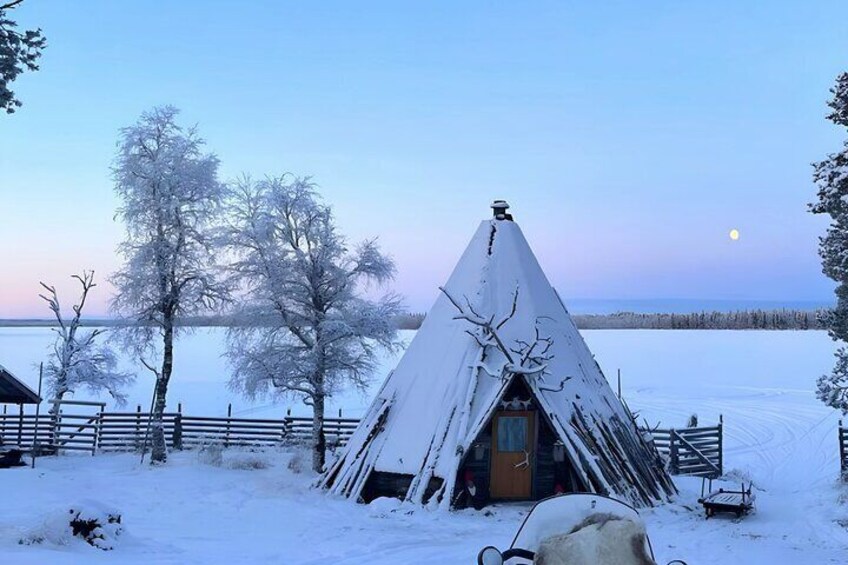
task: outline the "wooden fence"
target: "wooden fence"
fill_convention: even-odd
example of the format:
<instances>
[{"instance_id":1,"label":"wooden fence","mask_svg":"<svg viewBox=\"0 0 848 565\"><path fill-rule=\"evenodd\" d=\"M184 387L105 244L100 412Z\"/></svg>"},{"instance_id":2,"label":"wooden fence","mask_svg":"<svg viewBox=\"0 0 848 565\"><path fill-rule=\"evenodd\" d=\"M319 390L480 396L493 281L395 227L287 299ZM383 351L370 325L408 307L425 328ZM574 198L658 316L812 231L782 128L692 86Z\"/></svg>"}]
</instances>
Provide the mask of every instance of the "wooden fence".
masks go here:
<instances>
[{"instance_id":1,"label":"wooden fence","mask_svg":"<svg viewBox=\"0 0 848 565\"><path fill-rule=\"evenodd\" d=\"M35 445L42 451L75 450L93 453L106 452L139 451L144 447L150 413L140 411L106 412L101 404L95 414L86 415L65 413L36 415L19 412L0 414L0 444L20 446L27 449ZM238 446L260 447L304 442L311 436L312 420L308 418L287 416L281 419L258 419L233 417L230 405L227 417L202 417L182 414L180 405L177 412L164 414L164 427L166 442L172 449L192 449L205 444L216 443L225 447ZM658 451L669 460L671 474L718 478L723 472L723 418L717 426L674 429L642 429L651 434ZM340 413L338 418L325 418L323 430L328 445L340 446L346 443L360 421L354 418L342 418ZM840 453L843 472L848 468L848 430L839 423Z\"/></svg>"},{"instance_id":2,"label":"wooden fence","mask_svg":"<svg viewBox=\"0 0 848 565\"><path fill-rule=\"evenodd\" d=\"M723 474L723 418L720 417L718 426L674 429L643 429L651 433L658 451L669 459L669 469L672 474L679 475L688 475L712 478L717 478Z\"/></svg>"},{"instance_id":3,"label":"wooden fence","mask_svg":"<svg viewBox=\"0 0 848 565\"><path fill-rule=\"evenodd\" d=\"M96 452L140 451L145 443L150 415L139 408L135 411L121 412L108 412L101 410L91 416L65 413L37 415L20 413L0 413L0 444L17 446L27 449L36 446L39 451L46 452L61 450ZM216 443L226 446L267 446L305 442L312 435L312 418L286 416L281 419L253 419L232 417L231 406L226 417L202 417L185 415L180 412L166 413L163 418L166 442L172 449L191 449L205 444ZM358 418L325 418L323 429L327 445L344 446L358 424Z\"/></svg>"},{"instance_id":4,"label":"wooden fence","mask_svg":"<svg viewBox=\"0 0 848 565\"><path fill-rule=\"evenodd\" d=\"M839 442L840 466L840 475L843 481L848 482L848 428L844 427L842 420L839 420L838 432Z\"/></svg>"}]
</instances>

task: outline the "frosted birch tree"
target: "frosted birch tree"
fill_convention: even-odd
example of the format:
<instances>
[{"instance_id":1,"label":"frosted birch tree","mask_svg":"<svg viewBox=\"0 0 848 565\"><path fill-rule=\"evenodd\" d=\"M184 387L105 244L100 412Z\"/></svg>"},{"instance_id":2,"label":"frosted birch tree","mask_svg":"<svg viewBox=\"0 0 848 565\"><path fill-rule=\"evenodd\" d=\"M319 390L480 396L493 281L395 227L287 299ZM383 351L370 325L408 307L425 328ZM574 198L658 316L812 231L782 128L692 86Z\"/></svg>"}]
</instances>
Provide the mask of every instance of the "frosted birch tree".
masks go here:
<instances>
[{"instance_id":1,"label":"frosted birch tree","mask_svg":"<svg viewBox=\"0 0 848 565\"><path fill-rule=\"evenodd\" d=\"M39 68L37 62L41 55L42 50L46 47L46 40L40 29L19 31L16 22L10 19L10 11L20 5L24 0L13 0L5 2L0 0L0 109L10 114L22 105L10 88L10 84L21 74L25 71L35 71Z\"/></svg>"},{"instance_id":2,"label":"frosted birch tree","mask_svg":"<svg viewBox=\"0 0 848 565\"><path fill-rule=\"evenodd\" d=\"M56 337L48 357L44 370L49 392L53 399L61 400L68 394L83 388L94 394L108 392L120 406L126 403L126 396L121 390L133 382L135 376L118 370L118 360L112 349L99 338L106 331L101 328L86 330L81 328L81 318L89 293L96 285L93 271L83 271L83 275L72 275L82 285L79 302L72 307L73 315L68 321L62 314L57 292L54 287L41 282L45 293L39 295L47 304L57 321L59 327L53 328ZM58 405L54 405L50 412L58 411Z\"/></svg>"},{"instance_id":3,"label":"frosted birch tree","mask_svg":"<svg viewBox=\"0 0 848 565\"><path fill-rule=\"evenodd\" d=\"M828 215L831 221L826 233L820 240L819 253L822 260L823 273L837 283L836 293L837 305L823 319L833 340L843 344L835 353L837 361L833 372L819 378L817 384L817 397L830 407L841 409L844 413L848 413L848 351L844 345L848 340L848 140L845 140L841 151L828 155L826 159L814 164L814 180L818 188L818 200L810 205L811 213ZM826 118L844 129L848 128L848 73L842 73L837 79L836 86L831 89L834 98L827 103L832 111Z\"/></svg>"},{"instance_id":4,"label":"frosted birch tree","mask_svg":"<svg viewBox=\"0 0 848 565\"><path fill-rule=\"evenodd\" d=\"M257 182L244 177L229 190L226 240L235 257L232 269L243 296L239 311L240 324L228 331L228 357L233 367L232 388L251 397L270 395L296 395L312 408L313 416L311 440L313 470L320 472L326 462L323 429L326 398L343 386L364 387L377 366L379 348L394 349L397 345L394 317L400 313L399 299L391 293L372 301L362 296L363 284L384 283L394 278L394 262L381 252L374 240L366 241L351 249L338 231L330 208L321 202L309 180L286 175Z\"/></svg>"},{"instance_id":5,"label":"frosted birch tree","mask_svg":"<svg viewBox=\"0 0 848 565\"><path fill-rule=\"evenodd\" d=\"M221 208L223 188L217 177L219 162L215 155L204 152L204 142L194 127L184 128L176 123L177 109L167 105L144 113L136 124L121 130L113 172L116 192L121 202L116 215L126 224L126 237L120 247L124 265L111 279L117 291L111 305L113 312L130 323L122 333L124 346L137 354L140 361L155 377L152 423L152 463L164 462L167 458L163 421L168 386L172 376L174 344L180 318L210 312L227 299L227 290L216 275L213 224Z\"/></svg>"}]
</instances>

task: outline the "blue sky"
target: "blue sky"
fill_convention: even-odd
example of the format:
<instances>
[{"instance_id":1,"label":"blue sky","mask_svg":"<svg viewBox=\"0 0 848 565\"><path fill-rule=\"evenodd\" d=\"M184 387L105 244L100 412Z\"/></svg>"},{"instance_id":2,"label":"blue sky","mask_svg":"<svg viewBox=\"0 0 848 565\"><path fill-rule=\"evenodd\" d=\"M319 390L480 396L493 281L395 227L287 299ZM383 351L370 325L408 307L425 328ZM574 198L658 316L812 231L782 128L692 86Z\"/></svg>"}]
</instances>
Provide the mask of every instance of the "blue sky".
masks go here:
<instances>
[{"instance_id":1,"label":"blue sky","mask_svg":"<svg viewBox=\"0 0 848 565\"><path fill-rule=\"evenodd\" d=\"M815 244L826 223L804 211L813 194L809 163L840 147L845 134L824 120L829 87L846 64L848 6L843 2L669 2L391 3L89 1L27 0L14 14L21 25L42 27L49 41L40 72L23 76L13 85L25 106L12 116L0 116L0 317L46 314L36 295L38 279L54 281L69 292L68 274L89 267L104 277L117 266L114 249L121 237L109 175L117 131L151 106L168 102L182 108L185 123L195 123L222 161L222 175L312 174L352 240L378 235L400 267L395 286L415 311L427 309L494 197L507 199L550 279L566 298L826 300L832 287L820 273ZM104 283L91 311L102 314L109 288ZM743 234L737 243L726 235L735 226Z\"/></svg>"}]
</instances>

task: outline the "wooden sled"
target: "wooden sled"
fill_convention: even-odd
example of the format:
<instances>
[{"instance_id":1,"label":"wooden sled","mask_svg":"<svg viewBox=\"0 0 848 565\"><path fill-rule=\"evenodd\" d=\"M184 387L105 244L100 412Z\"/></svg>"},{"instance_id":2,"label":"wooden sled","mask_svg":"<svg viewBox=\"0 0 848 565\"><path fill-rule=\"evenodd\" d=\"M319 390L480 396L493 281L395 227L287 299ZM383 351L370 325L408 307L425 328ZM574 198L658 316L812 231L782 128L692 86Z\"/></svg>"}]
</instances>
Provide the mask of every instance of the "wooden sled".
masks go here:
<instances>
[{"instance_id":1,"label":"wooden sled","mask_svg":"<svg viewBox=\"0 0 848 565\"><path fill-rule=\"evenodd\" d=\"M734 513L738 519L747 514L753 510L755 496L752 490L752 483L749 483L747 491L743 482L740 490L726 490L721 488L716 491L712 491L712 479L709 480L708 494L704 495L704 487L706 483L706 479L702 481L702 492L698 502L703 505L707 519L713 516L717 513Z\"/></svg>"},{"instance_id":2,"label":"wooden sled","mask_svg":"<svg viewBox=\"0 0 848 565\"><path fill-rule=\"evenodd\" d=\"M24 453L22 450L14 449L4 450L0 447L0 469L4 468L8 468L27 465L21 459Z\"/></svg>"}]
</instances>

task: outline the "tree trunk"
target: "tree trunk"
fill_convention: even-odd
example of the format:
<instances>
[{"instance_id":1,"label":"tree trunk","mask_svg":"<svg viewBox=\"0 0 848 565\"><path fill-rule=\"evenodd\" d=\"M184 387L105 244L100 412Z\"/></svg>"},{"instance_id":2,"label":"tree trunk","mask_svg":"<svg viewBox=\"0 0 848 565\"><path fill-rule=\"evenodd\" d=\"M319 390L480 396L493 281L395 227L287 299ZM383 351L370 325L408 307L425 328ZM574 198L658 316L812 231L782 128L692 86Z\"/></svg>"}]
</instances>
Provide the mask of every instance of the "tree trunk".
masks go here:
<instances>
[{"instance_id":1,"label":"tree trunk","mask_svg":"<svg viewBox=\"0 0 848 565\"><path fill-rule=\"evenodd\" d=\"M324 422L325 397L323 393L318 393L313 398L313 417L312 436L311 440L313 452L312 463L312 467L315 472L322 473L325 461L325 438L323 430Z\"/></svg>"},{"instance_id":2,"label":"tree trunk","mask_svg":"<svg viewBox=\"0 0 848 565\"><path fill-rule=\"evenodd\" d=\"M61 387L54 396L53 400L62 401L64 396L67 392L67 387ZM50 416L58 417L60 409L60 403L53 403L49 411Z\"/></svg>"},{"instance_id":3,"label":"tree trunk","mask_svg":"<svg viewBox=\"0 0 848 565\"><path fill-rule=\"evenodd\" d=\"M163 362L161 372L157 379L155 387L155 398L151 420L151 429L152 445L151 464L166 463L167 453L163 416L166 404L167 389L173 366L173 315L166 315L164 321L163 344Z\"/></svg>"}]
</instances>

